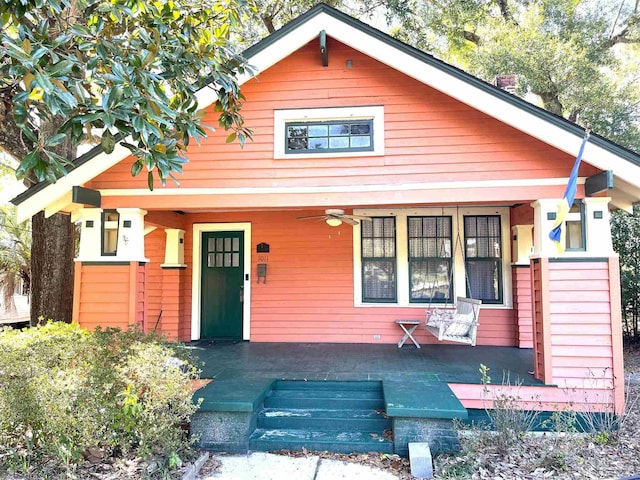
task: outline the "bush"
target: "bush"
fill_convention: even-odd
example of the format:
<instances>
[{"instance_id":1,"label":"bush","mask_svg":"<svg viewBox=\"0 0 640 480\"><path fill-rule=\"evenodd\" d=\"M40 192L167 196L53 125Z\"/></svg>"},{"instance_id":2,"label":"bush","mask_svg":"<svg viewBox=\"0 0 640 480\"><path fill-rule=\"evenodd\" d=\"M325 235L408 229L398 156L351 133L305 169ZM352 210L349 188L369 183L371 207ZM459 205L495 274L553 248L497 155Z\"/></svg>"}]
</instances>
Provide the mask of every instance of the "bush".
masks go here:
<instances>
[{"instance_id":1,"label":"bush","mask_svg":"<svg viewBox=\"0 0 640 480\"><path fill-rule=\"evenodd\" d=\"M181 455L189 452L189 444L181 427L198 407L191 402L191 381L196 378L198 372L180 346L136 331L123 332L116 329L88 332L76 324L52 323L24 330L0 329L0 469L29 473L45 464L68 472L87 458L94 460L114 456L153 458L156 465L176 465Z\"/></svg>"}]
</instances>

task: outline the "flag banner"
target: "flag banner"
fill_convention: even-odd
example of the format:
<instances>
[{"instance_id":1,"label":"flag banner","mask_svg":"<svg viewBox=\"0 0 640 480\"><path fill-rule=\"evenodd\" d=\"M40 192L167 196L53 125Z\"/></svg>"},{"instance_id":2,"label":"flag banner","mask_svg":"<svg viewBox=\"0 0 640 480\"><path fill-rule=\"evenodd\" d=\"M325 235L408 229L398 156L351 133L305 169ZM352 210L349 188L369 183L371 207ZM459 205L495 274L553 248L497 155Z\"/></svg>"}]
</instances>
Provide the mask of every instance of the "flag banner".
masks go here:
<instances>
[{"instance_id":1,"label":"flag banner","mask_svg":"<svg viewBox=\"0 0 640 480\"><path fill-rule=\"evenodd\" d=\"M577 190L577 185L578 173L585 146L589 137L588 131L583 140L569 178L569 180L562 199L558 204L556 217L554 225L549 235L550 239L555 242L559 253L563 253L565 248L562 227L564 221L573 204Z\"/></svg>"}]
</instances>

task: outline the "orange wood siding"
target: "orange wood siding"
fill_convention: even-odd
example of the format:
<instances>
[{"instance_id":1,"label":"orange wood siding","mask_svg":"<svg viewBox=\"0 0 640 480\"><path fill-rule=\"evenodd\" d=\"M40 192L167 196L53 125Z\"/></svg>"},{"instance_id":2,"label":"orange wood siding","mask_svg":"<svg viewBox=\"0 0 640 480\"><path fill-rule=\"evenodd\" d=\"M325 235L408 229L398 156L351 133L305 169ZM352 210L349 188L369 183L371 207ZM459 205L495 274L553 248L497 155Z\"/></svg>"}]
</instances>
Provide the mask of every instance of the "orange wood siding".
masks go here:
<instances>
[{"instance_id":1,"label":"orange wood siding","mask_svg":"<svg viewBox=\"0 0 640 480\"><path fill-rule=\"evenodd\" d=\"M516 311L517 325L517 340L519 348L533 348L533 329L532 306L531 272L529 266L513 266L512 271L513 297L514 307Z\"/></svg>"},{"instance_id":2,"label":"orange wood siding","mask_svg":"<svg viewBox=\"0 0 640 480\"><path fill-rule=\"evenodd\" d=\"M163 275L160 266L164 260L166 235L164 229L158 228L145 236L145 257L150 260L147 266L147 331L152 331L155 327L162 309L163 283ZM157 329L162 330L161 321Z\"/></svg>"},{"instance_id":3,"label":"orange wood siding","mask_svg":"<svg viewBox=\"0 0 640 480\"><path fill-rule=\"evenodd\" d=\"M246 212L230 214L208 214L188 215L188 221L195 223L237 222L251 222L252 226L251 313L251 342L330 342L353 343L396 343L403 334L394 320L405 318L424 319L426 304L417 307L377 306L354 307L354 288L352 228L346 224L333 229L323 222L295 220L297 216L317 214L317 210L292 212ZM516 329L513 309L481 309L478 345L516 346ZM267 283L256 284L257 257L256 245L262 242L269 243ZM185 240L185 259L192 264L193 228L188 228ZM421 344L438 343L423 327L416 330L416 337ZM191 310L191 275L187 275L184 284L187 316Z\"/></svg>"},{"instance_id":4,"label":"orange wood siding","mask_svg":"<svg viewBox=\"0 0 640 480\"><path fill-rule=\"evenodd\" d=\"M138 263L136 270L136 300L135 319L135 323L138 324L142 331L147 331L146 318L146 295L147 291L146 286L146 264L142 263Z\"/></svg>"},{"instance_id":5,"label":"orange wood siding","mask_svg":"<svg viewBox=\"0 0 640 480\"><path fill-rule=\"evenodd\" d=\"M549 271L551 355L552 371L552 383L565 387L611 388L613 384L613 357L611 304L608 260L588 262L549 262Z\"/></svg>"},{"instance_id":6,"label":"orange wood siding","mask_svg":"<svg viewBox=\"0 0 640 480\"><path fill-rule=\"evenodd\" d=\"M617 258L586 260L574 259L551 260L544 258L533 260L531 277L533 282L534 314L534 352L536 376L549 385L544 387L492 387L498 395L507 392L526 401L531 408L540 409L614 410L619 413L624 413L624 379L620 319L619 267ZM481 386L452 385L453 390L467 408L484 408L483 397L490 400L492 396L483 395Z\"/></svg>"},{"instance_id":7,"label":"orange wood siding","mask_svg":"<svg viewBox=\"0 0 640 480\"><path fill-rule=\"evenodd\" d=\"M104 327L117 327L125 330L136 321L138 305L138 262L132 264L96 265L77 263L75 267L75 294L73 319L83 327L93 331L98 325Z\"/></svg>"},{"instance_id":8,"label":"orange wood siding","mask_svg":"<svg viewBox=\"0 0 640 480\"><path fill-rule=\"evenodd\" d=\"M198 147L194 142L188 152L189 162L180 178L180 188L203 187L288 187L415 183L419 182L566 177L573 163L573 158L480 112L331 39L329 40L331 60L328 68L320 66L316 40L243 85L247 101L242 111L248 127L254 130L253 140L241 149L237 143L226 144L226 131L216 131ZM275 109L352 106L383 105L385 110L385 155L351 158L273 159L273 143L285 140L274 137L273 118ZM131 178L129 158L91 181L91 188L146 188L146 177ZM146 199L145 208L196 206L226 205L225 198L205 196L199 198L173 197L165 202ZM481 199L487 201L505 198L500 187L481 194L490 197ZM508 197L529 200L540 198L533 191L523 198L517 196L520 189L509 188ZM203 121L217 126L216 113L209 107ZM561 196L564 185L545 189L548 196ZM108 204L126 204L129 199L104 197ZM581 167L581 176L596 173L592 167L586 164ZM394 195L387 193L379 199L387 203ZM440 199L455 192L439 192L435 198ZM345 68L346 59L352 60L353 68ZM170 181L166 188L178 188ZM293 197L286 202L296 202Z\"/></svg>"}]
</instances>

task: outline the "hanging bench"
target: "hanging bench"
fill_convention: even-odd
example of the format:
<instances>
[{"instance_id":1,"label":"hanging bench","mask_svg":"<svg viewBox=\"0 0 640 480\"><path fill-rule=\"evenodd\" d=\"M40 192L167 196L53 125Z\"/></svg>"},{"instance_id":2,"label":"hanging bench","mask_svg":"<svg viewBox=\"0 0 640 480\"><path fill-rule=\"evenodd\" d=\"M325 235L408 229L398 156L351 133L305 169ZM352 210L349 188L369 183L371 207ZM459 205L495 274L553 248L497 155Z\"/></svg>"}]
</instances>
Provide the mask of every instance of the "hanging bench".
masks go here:
<instances>
[{"instance_id":1,"label":"hanging bench","mask_svg":"<svg viewBox=\"0 0 640 480\"><path fill-rule=\"evenodd\" d=\"M458 297L456 301L455 309L434 309L426 311L426 329L440 341L448 341L467 344L475 347L478 322L479 312L482 301L464 297Z\"/></svg>"}]
</instances>

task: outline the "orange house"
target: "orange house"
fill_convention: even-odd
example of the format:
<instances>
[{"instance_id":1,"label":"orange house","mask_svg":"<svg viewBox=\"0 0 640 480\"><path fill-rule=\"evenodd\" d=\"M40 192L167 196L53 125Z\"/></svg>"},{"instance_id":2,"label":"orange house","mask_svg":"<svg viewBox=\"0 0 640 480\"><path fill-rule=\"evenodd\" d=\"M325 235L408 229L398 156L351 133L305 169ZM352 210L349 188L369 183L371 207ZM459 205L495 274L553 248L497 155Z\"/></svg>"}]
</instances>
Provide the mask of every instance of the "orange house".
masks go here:
<instances>
[{"instance_id":1,"label":"orange house","mask_svg":"<svg viewBox=\"0 0 640 480\"><path fill-rule=\"evenodd\" d=\"M109 156L97 148L77 159L75 168L57 183L33 188L14 200L23 219L43 210L47 215L63 211L81 225L80 251L75 270L74 320L87 327L140 325L144 330L157 329L180 341L223 338L256 342L397 343L400 334L396 319L424 318L425 308L451 305L457 296L482 299L477 345L534 349L534 376L546 385L520 389L532 408L552 409L568 405L606 404L602 395L609 395L619 413L623 408L619 261L611 246L609 209L630 208L640 197L640 156L595 134L588 140L579 172L577 199L566 220L566 251L560 255L548 235L584 134L578 126L541 109L329 7L320 5L244 52L257 74L241 78L246 123L255 136L245 147L225 143L226 132L217 131L201 144L189 146L188 163L178 185L148 191L145 179L131 177L129 151L119 145ZM449 383L451 389L466 408L481 408L481 385ZM198 94L207 124L216 124L213 89L203 88ZM74 203L75 186L100 191L100 208ZM414 337L427 348L438 340L419 327ZM596 369L607 373L593 380L589 373Z\"/></svg>"}]
</instances>

